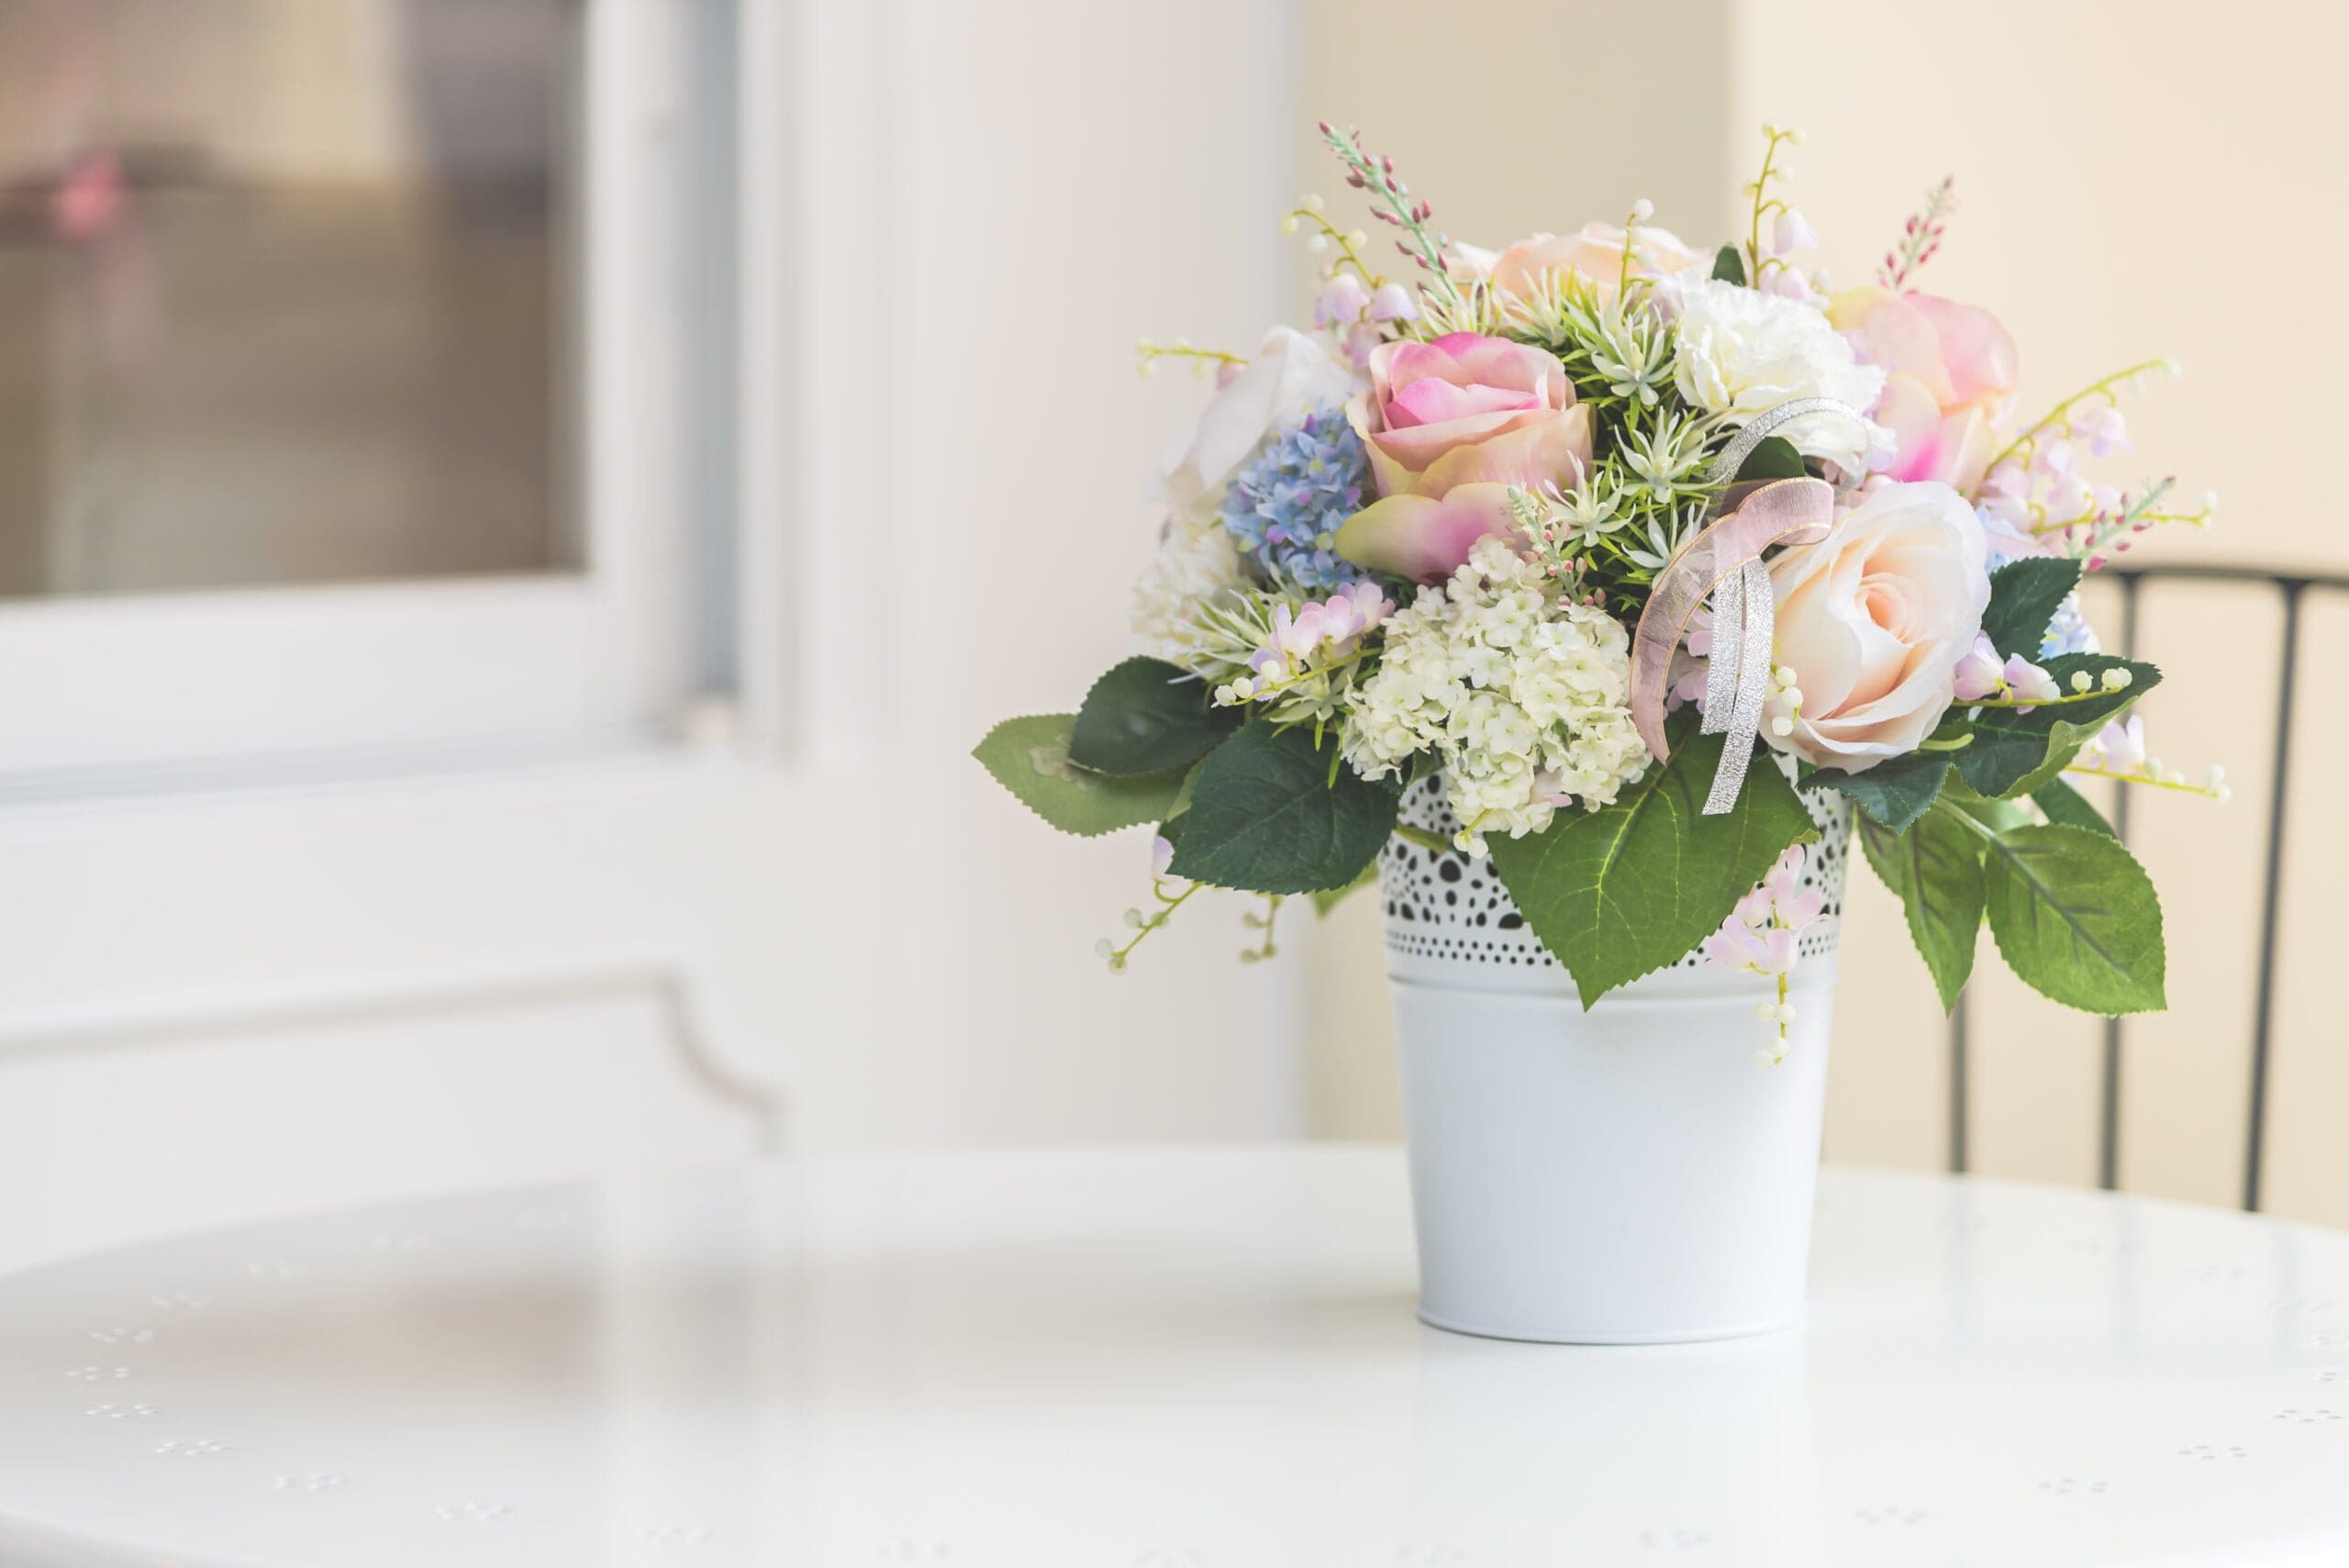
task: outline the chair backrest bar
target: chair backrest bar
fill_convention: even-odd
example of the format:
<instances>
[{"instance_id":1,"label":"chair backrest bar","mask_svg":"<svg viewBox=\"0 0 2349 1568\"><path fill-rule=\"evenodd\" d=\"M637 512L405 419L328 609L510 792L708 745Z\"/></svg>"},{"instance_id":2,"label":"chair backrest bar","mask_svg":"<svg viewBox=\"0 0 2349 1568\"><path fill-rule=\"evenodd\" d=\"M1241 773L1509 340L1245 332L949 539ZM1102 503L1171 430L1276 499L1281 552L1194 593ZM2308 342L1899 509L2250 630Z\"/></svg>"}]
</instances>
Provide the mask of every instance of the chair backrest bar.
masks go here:
<instances>
[{"instance_id":1,"label":"chair backrest bar","mask_svg":"<svg viewBox=\"0 0 2349 1568\"><path fill-rule=\"evenodd\" d=\"M2117 583L2122 600L2121 651L2132 657L2137 652L2141 590L2147 582L2266 584L2281 596L2282 621L2266 839L2261 883L2261 919L2242 1200L2247 1211L2260 1208L2272 1056L2282 884L2303 601L2308 591L2349 592L2349 575L2290 572L2243 566L2151 563L2114 566L2101 574ZM2120 1107L2121 1103L2126 1019L2115 1018L2105 1022L2099 1107L2099 1182L2106 1189L2117 1188L2121 1161ZM1962 994L1949 1019L1950 1093L1948 1169L1963 1174L1969 1165L1969 1038L1966 1000ZM2130 790L2121 790L2113 817L2114 830L2126 840L2131 814Z\"/></svg>"},{"instance_id":2,"label":"chair backrest bar","mask_svg":"<svg viewBox=\"0 0 2349 1568\"><path fill-rule=\"evenodd\" d=\"M2270 806L2260 935L2258 991L2255 1003L2243 1207L2254 1213L2260 1208L2281 886L2302 597L2310 584L2301 579L2278 579L2283 597L2282 656L2273 752Z\"/></svg>"},{"instance_id":3,"label":"chair backrest bar","mask_svg":"<svg viewBox=\"0 0 2349 1568\"><path fill-rule=\"evenodd\" d=\"M2118 1189L2121 1081L2122 1018L2115 1017L2105 1019L2099 1106L2099 1179L2100 1188L2110 1191ZM2123 656L2134 658L2137 652L2141 573L2126 573L2117 577L2122 597L2122 621L2119 646ZM2111 824L2118 839L2127 842L2133 793L2125 786L2117 791Z\"/></svg>"}]
</instances>

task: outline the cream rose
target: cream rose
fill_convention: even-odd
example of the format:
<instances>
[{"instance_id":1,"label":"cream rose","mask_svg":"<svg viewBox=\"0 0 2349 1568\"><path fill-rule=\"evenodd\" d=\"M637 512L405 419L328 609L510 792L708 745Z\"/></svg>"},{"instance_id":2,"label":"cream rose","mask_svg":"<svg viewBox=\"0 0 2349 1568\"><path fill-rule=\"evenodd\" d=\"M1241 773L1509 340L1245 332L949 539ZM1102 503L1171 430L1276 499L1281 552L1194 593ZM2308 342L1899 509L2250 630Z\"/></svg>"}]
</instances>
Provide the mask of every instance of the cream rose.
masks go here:
<instances>
[{"instance_id":1,"label":"cream rose","mask_svg":"<svg viewBox=\"0 0 2349 1568\"><path fill-rule=\"evenodd\" d=\"M1254 359L1214 395L1194 429L1163 457L1148 496L1174 511L1201 520L1212 515L1230 478L1258 450L1268 432L1294 422L1317 406L1342 402L1361 384L1360 378L1317 339L1281 326L1270 331Z\"/></svg>"},{"instance_id":2,"label":"cream rose","mask_svg":"<svg viewBox=\"0 0 2349 1568\"><path fill-rule=\"evenodd\" d=\"M1973 508L1946 484L1876 484L1820 544L1787 549L1770 566L1776 605L1776 658L1796 673L1801 705L1790 734L1781 737L1764 726L1771 745L1814 764L1859 773L1887 758L1910 752L1936 728L1952 703L1958 663L1972 650L1989 595L1986 537Z\"/></svg>"}]
</instances>

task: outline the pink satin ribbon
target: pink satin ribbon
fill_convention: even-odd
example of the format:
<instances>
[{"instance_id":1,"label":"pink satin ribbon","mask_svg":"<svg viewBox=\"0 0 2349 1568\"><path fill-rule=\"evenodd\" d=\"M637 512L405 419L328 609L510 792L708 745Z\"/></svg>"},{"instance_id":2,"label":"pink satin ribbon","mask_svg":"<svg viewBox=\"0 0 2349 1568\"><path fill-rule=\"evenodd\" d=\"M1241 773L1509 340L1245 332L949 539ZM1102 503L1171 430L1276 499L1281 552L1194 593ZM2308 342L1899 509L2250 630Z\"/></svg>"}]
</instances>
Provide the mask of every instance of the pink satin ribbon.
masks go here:
<instances>
[{"instance_id":1,"label":"pink satin ribbon","mask_svg":"<svg viewBox=\"0 0 2349 1568\"><path fill-rule=\"evenodd\" d=\"M1631 641L1630 707L1635 727L1653 755L1661 762L1671 754L1663 728L1674 653L1683 643L1691 619L1715 589L1776 544L1811 544L1825 539L1834 524L1834 488L1823 479L1792 478L1765 483L1732 512L1704 528L1657 576ZM1737 637L1738 628L1716 628L1715 657L1726 654L1720 639Z\"/></svg>"}]
</instances>

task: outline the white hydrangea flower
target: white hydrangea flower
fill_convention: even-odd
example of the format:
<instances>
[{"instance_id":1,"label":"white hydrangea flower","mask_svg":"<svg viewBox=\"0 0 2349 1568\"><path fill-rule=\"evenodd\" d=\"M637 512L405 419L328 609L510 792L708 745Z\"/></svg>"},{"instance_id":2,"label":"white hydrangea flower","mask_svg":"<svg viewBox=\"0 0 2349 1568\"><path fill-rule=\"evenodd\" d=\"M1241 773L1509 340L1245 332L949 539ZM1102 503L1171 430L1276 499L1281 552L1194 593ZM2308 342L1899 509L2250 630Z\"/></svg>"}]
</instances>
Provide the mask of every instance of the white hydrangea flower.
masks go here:
<instances>
[{"instance_id":1,"label":"white hydrangea flower","mask_svg":"<svg viewBox=\"0 0 2349 1568\"><path fill-rule=\"evenodd\" d=\"M1814 306L1720 280L1687 283L1680 295L1675 384L1689 403L1737 424L1795 398L1825 395L1865 413L1873 408L1885 384L1885 370L1858 362L1852 346ZM1843 418L1816 416L1795 420L1779 432L1806 455L1831 462L1849 473L1863 472L1876 448L1889 446L1890 435L1871 423L1865 431Z\"/></svg>"},{"instance_id":2,"label":"white hydrangea flower","mask_svg":"<svg viewBox=\"0 0 2349 1568\"><path fill-rule=\"evenodd\" d=\"M1158 550L1133 584L1130 616L1132 652L1180 663L1192 647L1195 623L1202 608L1244 583L1241 564L1229 532L1218 518L1200 522L1177 513L1166 518Z\"/></svg>"},{"instance_id":3,"label":"white hydrangea flower","mask_svg":"<svg viewBox=\"0 0 2349 1568\"><path fill-rule=\"evenodd\" d=\"M1630 643L1624 627L1599 609L1551 604L1539 565L1521 559L1502 538L1486 538L1446 584L1422 587L1414 602L1386 621L1384 653L1375 673L1349 694L1343 746L1346 757L1362 777L1375 779L1397 772L1415 753L1431 752L1442 766L1449 799L1474 849L1493 830L1519 836L1545 829L1559 807L1577 801L1588 809L1609 804L1650 761L1628 708Z\"/></svg>"}]
</instances>

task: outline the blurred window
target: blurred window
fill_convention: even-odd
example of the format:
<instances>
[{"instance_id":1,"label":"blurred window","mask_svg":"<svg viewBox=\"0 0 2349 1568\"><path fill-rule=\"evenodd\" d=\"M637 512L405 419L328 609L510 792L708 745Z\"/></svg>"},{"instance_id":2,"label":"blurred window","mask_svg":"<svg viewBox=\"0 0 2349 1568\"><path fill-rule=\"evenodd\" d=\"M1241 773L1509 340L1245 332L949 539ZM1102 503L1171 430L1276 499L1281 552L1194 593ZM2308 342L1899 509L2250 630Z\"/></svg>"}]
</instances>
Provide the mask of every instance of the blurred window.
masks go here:
<instances>
[{"instance_id":1,"label":"blurred window","mask_svg":"<svg viewBox=\"0 0 2349 1568\"><path fill-rule=\"evenodd\" d=\"M562 0L0 0L0 599L574 572L585 565L573 459L573 283L578 7Z\"/></svg>"}]
</instances>

